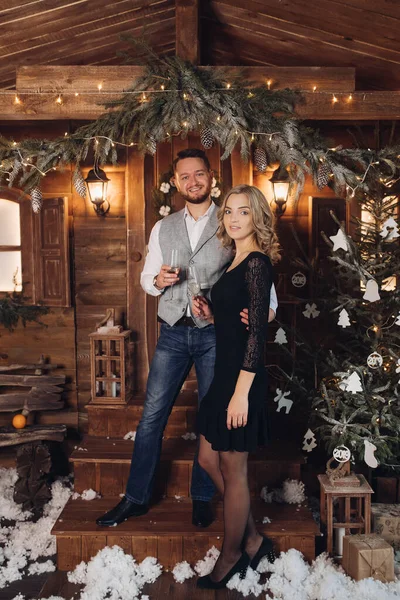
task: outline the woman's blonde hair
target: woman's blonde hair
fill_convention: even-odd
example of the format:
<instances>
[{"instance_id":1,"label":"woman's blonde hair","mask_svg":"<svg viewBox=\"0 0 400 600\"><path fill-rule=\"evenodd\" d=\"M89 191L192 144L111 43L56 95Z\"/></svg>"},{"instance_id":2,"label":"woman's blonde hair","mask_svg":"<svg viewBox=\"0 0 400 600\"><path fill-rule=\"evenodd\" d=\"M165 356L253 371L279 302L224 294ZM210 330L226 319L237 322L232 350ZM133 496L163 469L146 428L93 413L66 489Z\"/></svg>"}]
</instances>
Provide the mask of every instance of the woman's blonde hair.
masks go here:
<instances>
[{"instance_id":1,"label":"woman's blonde hair","mask_svg":"<svg viewBox=\"0 0 400 600\"><path fill-rule=\"evenodd\" d=\"M234 242L227 232L223 221L226 204L230 196L237 194L245 194L249 201L254 230L254 238L261 251L268 255L272 263L276 263L281 258L278 238L275 232L275 219L268 202L263 193L256 187L245 184L241 184L232 188L225 197L223 202L218 211L219 229L217 235L224 247L234 247Z\"/></svg>"}]
</instances>

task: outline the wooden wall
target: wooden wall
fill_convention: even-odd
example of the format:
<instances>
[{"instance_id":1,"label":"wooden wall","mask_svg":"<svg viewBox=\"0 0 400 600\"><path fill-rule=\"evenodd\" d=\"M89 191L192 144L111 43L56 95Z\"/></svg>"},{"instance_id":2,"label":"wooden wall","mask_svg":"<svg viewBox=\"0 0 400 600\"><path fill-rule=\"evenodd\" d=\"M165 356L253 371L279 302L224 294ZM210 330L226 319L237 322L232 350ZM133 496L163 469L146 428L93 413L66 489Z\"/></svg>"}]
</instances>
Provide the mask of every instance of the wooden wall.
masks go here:
<instances>
[{"instance_id":1,"label":"wooden wall","mask_svg":"<svg viewBox=\"0 0 400 600\"><path fill-rule=\"evenodd\" d=\"M151 190L162 174L169 170L176 152L187 147L199 147L198 137L190 136L185 141L175 137L172 143L160 144L155 157L141 157L133 148L120 154L118 166L105 167L109 178L110 211L105 218L96 215L89 200L83 200L73 189L70 170L51 173L43 181L43 192L49 195L67 197L69 210L69 252L71 267L71 307L53 308L50 314L43 319L49 327L45 329L35 324L28 324L25 329L20 327L12 334L0 327L0 364L15 362L34 362L43 353L53 362L62 365L62 372L68 376L65 411L41 415L42 422L63 422L82 431L86 429L87 415L85 407L90 400L89 333L95 330L96 323L104 316L108 307L115 307L120 322L133 330L132 342L134 358L132 368L135 391L140 392L145 389L148 368L157 339L156 301L141 290L139 280L146 252L146 246L155 217L151 201ZM319 192L308 179L298 205L290 204L279 223L280 240L287 258L296 252L290 227L293 224L308 253L312 253L309 243L310 235L309 196L332 198L334 194L328 189ZM238 152L234 152L231 158L221 164L219 147L214 147L207 153L213 168L221 178L226 188L242 182L253 183L268 192L268 182L249 165L242 164ZM51 137L73 128L73 124L62 122L49 124L36 122L19 127L15 124L2 126L3 135L19 138L23 136ZM339 142L345 139L349 143L349 135L340 126L335 133L334 124L329 123ZM285 258L280 271L290 271L289 261ZM189 376L186 386L195 387L194 373ZM177 197L177 209L182 208L183 202Z\"/></svg>"}]
</instances>

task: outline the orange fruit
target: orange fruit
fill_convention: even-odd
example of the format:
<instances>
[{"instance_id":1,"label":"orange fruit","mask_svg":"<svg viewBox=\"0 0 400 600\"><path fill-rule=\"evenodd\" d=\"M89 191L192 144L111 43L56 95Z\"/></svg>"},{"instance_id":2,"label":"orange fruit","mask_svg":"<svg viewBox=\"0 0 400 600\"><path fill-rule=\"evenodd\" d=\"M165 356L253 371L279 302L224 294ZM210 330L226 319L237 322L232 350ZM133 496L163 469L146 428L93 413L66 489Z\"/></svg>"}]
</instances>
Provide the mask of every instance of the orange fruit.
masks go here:
<instances>
[{"instance_id":1,"label":"orange fruit","mask_svg":"<svg viewBox=\"0 0 400 600\"><path fill-rule=\"evenodd\" d=\"M16 429L23 429L26 425L27 420L25 416L21 414L18 414L13 417L12 424Z\"/></svg>"}]
</instances>

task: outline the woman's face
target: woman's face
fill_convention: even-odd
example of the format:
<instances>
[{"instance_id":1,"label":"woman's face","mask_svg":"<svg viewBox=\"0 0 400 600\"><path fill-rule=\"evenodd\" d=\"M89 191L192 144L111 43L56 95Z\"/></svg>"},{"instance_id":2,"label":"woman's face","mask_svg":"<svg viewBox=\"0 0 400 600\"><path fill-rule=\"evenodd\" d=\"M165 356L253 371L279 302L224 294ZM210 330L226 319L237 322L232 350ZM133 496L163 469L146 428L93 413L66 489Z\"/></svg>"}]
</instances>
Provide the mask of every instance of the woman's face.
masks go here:
<instances>
[{"instance_id":1,"label":"woman's face","mask_svg":"<svg viewBox=\"0 0 400 600\"><path fill-rule=\"evenodd\" d=\"M244 240L252 236L254 232L253 220L250 209L250 203L246 194L232 194L227 200L224 210L223 222L228 235L236 242L240 240Z\"/></svg>"}]
</instances>

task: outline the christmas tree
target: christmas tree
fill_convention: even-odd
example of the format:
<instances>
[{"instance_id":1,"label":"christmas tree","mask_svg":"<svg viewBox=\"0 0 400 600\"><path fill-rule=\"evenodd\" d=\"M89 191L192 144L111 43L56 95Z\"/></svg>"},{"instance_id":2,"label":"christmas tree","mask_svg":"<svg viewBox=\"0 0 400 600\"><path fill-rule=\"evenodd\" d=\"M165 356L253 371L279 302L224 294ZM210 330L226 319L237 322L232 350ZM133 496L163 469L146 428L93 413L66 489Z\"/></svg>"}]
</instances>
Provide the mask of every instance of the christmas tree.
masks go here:
<instances>
[{"instance_id":1,"label":"christmas tree","mask_svg":"<svg viewBox=\"0 0 400 600\"><path fill-rule=\"evenodd\" d=\"M387 466L399 466L400 396L400 255L398 215L398 198L394 196L385 196L382 185L371 198L360 194L361 216L354 218L355 234L351 238L333 214L339 228L337 234L326 240L332 248L330 258L335 264L334 287L332 313L335 317L336 339L334 346L319 363L319 386L312 403L312 429L323 441L329 453L338 445L346 445L351 451L355 460L364 460L371 465L370 443L376 447L375 456L379 464Z\"/></svg>"}]
</instances>

